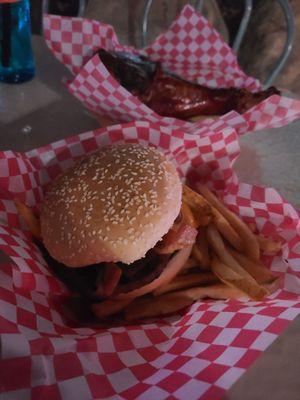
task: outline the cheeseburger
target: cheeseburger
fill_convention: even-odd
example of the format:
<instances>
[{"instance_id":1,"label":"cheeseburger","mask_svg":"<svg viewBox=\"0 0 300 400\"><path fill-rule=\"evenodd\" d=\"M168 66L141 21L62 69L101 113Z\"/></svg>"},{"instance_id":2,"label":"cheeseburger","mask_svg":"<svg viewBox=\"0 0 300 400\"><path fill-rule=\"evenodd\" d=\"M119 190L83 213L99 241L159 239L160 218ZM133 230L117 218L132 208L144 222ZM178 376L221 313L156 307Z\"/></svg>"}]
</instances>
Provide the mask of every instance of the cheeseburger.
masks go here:
<instances>
[{"instance_id":1,"label":"cheeseburger","mask_svg":"<svg viewBox=\"0 0 300 400\"><path fill-rule=\"evenodd\" d=\"M93 270L92 292L99 299L128 299L148 293L164 283L185 264L189 257L197 235L197 230L184 222L181 211L182 197L182 185L174 165L156 149L135 144L110 145L82 159L55 180L50 187L45 197L40 214L41 235L44 247L51 258L57 261L73 274L77 272L84 281L84 271Z\"/></svg>"}]
</instances>

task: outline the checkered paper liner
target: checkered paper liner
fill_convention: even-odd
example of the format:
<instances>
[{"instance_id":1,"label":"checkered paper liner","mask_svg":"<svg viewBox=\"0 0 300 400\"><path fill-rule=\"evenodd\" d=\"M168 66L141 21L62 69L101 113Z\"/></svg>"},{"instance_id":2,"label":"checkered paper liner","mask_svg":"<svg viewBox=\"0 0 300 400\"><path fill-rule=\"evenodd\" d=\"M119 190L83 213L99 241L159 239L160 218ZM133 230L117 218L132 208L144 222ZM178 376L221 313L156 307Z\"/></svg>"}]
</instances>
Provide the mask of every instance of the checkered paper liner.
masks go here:
<instances>
[{"instance_id":1,"label":"checkered paper liner","mask_svg":"<svg viewBox=\"0 0 300 400\"><path fill-rule=\"evenodd\" d=\"M160 60L165 68L189 80L196 81L206 86L215 87L242 87L254 91L258 90L262 87L258 80L248 76L239 67L236 56L230 48L205 18L195 11L193 7L188 4L166 32L162 34L148 47L141 49L121 45L112 26L92 20L48 15L44 17L44 33L47 44L54 54L71 72L75 77L67 83L69 91L90 110L95 113L117 122L125 122L135 120L145 120L167 126L173 129L180 128L192 134L206 125L205 120L192 123L173 118L161 117L144 104L118 83L108 71L95 53L98 49L102 47L108 50L127 51L145 55L156 61ZM275 96L241 116L248 125L246 131L261 129L267 126L274 115L287 113L287 121L291 121L293 112L289 110L290 101L283 97L274 101ZM263 113L266 107L269 107L270 118L257 120L257 113ZM280 107L274 107L274 102L280 102Z\"/></svg>"},{"instance_id":2,"label":"checkered paper liner","mask_svg":"<svg viewBox=\"0 0 300 400\"><path fill-rule=\"evenodd\" d=\"M300 312L300 230L299 213L273 189L239 183L231 166L239 153L238 134L232 126L207 128L206 135L192 135L147 122L139 121L100 129L64 139L46 146L23 153L8 151L0 153L0 248L10 256L12 263L2 264L0 271L0 329L1 347L0 376L2 400L48 398L52 400L77 398L84 399L218 399L245 371L258 356ZM76 327L69 323L60 305L69 292L50 272L38 249L20 220L12 200L15 196L38 210L45 188L53 178L72 164L75 159L105 145L117 142L136 142L156 147L167 154L177 168L182 178L187 178L193 183L200 180L216 190L229 207L246 221L255 223L259 231L283 240L282 253L274 257L265 257L266 264L281 277L281 289L263 302L222 301L201 300L179 315L146 323L108 328Z\"/></svg>"}]
</instances>

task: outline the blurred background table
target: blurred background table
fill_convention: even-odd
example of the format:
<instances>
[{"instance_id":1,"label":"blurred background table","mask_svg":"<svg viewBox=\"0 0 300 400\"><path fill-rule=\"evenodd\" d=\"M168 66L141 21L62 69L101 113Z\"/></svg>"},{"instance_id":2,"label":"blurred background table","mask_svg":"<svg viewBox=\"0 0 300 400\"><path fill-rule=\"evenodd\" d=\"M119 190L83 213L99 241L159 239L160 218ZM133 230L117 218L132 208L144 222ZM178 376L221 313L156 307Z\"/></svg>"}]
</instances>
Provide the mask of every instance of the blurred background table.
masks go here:
<instances>
[{"instance_id":1,"label":"blurred background table","mask_svg":"<svg viewBox=\"0 0 300 400\"><path fill-rule=\"evenodd\" d=\"M58 140L67 136L97 128L100 124L81 105L75 98L70 95L62 84L62 78L68 76L68 71L53 57L41 37L33 36L33 44L37 67L37 76L31 81L17 86L0 84L0 150L13 150L24 151ZM241 154L235 165L235 169L242 181L254 184L259 184L274 187L294 205L300 208L300 120L283 128L256 132L241 138ZM236 383L229 391L226 396L227 400L269 399L276 400L299 400L300 394L300 316L290 326ZM0 261L5 261L5 256L1 254Z\"/></svg>"}]
</instances>

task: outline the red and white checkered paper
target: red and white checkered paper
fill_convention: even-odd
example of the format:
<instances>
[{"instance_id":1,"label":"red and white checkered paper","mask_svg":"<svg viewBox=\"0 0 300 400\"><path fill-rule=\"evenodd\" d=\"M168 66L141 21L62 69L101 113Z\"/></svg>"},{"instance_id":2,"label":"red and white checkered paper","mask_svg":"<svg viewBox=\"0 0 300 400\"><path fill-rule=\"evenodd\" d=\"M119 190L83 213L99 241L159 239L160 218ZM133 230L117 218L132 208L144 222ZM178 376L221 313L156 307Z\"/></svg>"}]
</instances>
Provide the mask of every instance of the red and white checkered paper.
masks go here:
<instances>
[{"instance_id":1,"label":"red and white checkered paper","mask_svg":"<svg viewBox=\"0 0 300 400\"><path fill-rule=\"evenodd\" d=\"M232 126L218 128L219 120L202 135L188 134L144 121L139 121L100 129L64 139L46 146L23 153L8 151L0 153L0 248L9 255L13 263L0 266L0 331L1 345L0 378L2 395L1 400L19 399L26 400L49 399L54 400L85 399L184 399L218 400L280 333L300 312L300 214L273 189L253 186L239 182L231 166L239 153L238 134ZM265 261L281 278L281 290L261 302L223 301L200 301L179 315L146 323L107 329L91 327L74 327L68 323L59 305L67 294L67 290L50 272L38 249L20 221L12 199L17 197L31 206L38 208L45 188L50 181L79 157L105 145L117 142L136 142L157 147L168 155L183 178L187 177L193 183L200 180L216 190L229 207L248 222L255 222L259 231L283 240L282 252L275 257L265 257Z\"/></svg>"},{"instance_id":2,"label":"red and white checkered paper","mask_svg":"<svg viewBox=\"0 0 300 400\"><path fill-rule=\"evenodd\" d=\"M145 55L154 60L160 60L163 66L169 70L189 80L196 81L206 86L215 87L242 87L254 91L258 90L262 87L258 80L248 76L239 67L236 56L233 52L207 20L192 7L188 5L183 8L181 13L166 32L162 34L148 47L141 49L121 45L112 26L93 20L47 15L44 19L44 33L47 44L57 58L75 75L74 79L67 83L69 91L90 110L95 113L117 122L124 122L136 120L145 120L167 126L173 129L180 128L190 133L197 132L207 125L205 120L192 123L173 118L161 117L140 101L117 82L108 71L95 53L101 47L108 50L127 51ZM241 116L246 125L245 131L262 129L268 125L275 115L286 115L286 122L291 121L300 110L299 103L295 110L290 110L290 100L283 97L273 96ZM268 115L266 119L260 118L257 124L257 114L265 113L266 108Z\"/></svg>"}]
</instances>

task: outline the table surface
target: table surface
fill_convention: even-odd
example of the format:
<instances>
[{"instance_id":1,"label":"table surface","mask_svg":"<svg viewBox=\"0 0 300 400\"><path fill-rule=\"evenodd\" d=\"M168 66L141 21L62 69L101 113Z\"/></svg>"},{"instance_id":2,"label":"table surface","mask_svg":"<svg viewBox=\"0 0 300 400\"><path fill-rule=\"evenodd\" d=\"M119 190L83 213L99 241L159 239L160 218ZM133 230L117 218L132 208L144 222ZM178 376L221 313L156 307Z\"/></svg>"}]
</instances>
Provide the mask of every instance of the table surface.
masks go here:
<instances>
[{"instance_id":1,"label":"table surface","mask_svg":"<svg viewBox=\"0 0 300 400\"><path fill-rule=\"evenodd\" d=\"M62 78L68 75L67 69L55 59L47 48L42 38L33 36L33 44L37 67L36 77L31 81L21 85L12 85L0 84L0 150L6 150L10 149L23 151L43 145L65 137L99 127L97 120L90 115L75 98L69 94L61 82ZM240 138L241 153L235 165L235 169L241 180L250 183L274 187L294 205L300 208L300 120L282 128L257 132ZM251 399L294 400L299 400L300 394L300 316L288 328L235 384L225 396L227 400ZM5 257L2 253L0 261L4 261Z\"/></svg>"}]
</instances>

